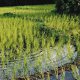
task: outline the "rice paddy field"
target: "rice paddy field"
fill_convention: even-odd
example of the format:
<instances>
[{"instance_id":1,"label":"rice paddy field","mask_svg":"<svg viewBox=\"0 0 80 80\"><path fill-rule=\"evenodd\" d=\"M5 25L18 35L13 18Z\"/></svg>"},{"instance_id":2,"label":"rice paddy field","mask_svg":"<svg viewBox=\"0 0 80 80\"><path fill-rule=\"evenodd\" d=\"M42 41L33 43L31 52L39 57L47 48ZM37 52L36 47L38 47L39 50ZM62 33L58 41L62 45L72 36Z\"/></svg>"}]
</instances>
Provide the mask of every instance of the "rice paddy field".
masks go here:
<instances>
[{"instance_id":1,"label":"rice paddy field","mask_svg":"<svg viewBox=\"0 0 80 80\"><path fill-rule=\"evenodd\" d=\"M5 7L0 7L0 80L80 80L80 15L69 15L63 14L61 15L55 12L55 9L56 11L55 5L51 4L49 5L42 5L24 6Z\"/></svg>"}]
</instances>

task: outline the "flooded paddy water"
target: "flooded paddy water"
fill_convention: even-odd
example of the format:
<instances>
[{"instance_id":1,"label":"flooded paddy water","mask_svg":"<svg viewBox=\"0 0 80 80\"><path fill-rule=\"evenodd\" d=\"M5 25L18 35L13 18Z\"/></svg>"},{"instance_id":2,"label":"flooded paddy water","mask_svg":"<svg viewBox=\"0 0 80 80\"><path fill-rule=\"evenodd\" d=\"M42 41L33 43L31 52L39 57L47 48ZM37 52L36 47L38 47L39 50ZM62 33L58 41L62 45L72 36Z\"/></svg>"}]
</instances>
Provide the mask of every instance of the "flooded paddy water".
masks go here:
<instances>
[{"instance_id":1,"label":"flooded paddy water","mask_svg":"<svg viewBox=\"0 0 80 80\"><path fill-rule=\"evenodd\" d=\"M50 48L49 51L47 49L41 50L37 52L34 53L34 55L31 55L26 58L24 58L16 60L12 62L9 61L5 66L4 69L1 65L0 63L0 80L11 80L14 75L16 78L16 80L25 80L24 77L28 77L29 76L31 80L43 80L42 73L44 76L44 80L49 80L47 79L54 80L62 80L62 76L65 75L65 80L75 80L75 78L73 74L71 66L72 67L76 68L75 69L75 72L79 77L80 73L80 66L75 66L75 64L73 64L75 59L76 59L77 55L77 52L76 52L74 47L71 44L70 49L71 54L70 56L66 45L64 45L62 49L61 47L60 50L58 47ZM24 59L26 60L26 64L24 61ZM50 53L49 55L47 54ZM59 49L59 53L58 51ZM24 66L24 62L25 64ZM37 63L39 64L36 64Z\"/></svg>"}]
</instances>

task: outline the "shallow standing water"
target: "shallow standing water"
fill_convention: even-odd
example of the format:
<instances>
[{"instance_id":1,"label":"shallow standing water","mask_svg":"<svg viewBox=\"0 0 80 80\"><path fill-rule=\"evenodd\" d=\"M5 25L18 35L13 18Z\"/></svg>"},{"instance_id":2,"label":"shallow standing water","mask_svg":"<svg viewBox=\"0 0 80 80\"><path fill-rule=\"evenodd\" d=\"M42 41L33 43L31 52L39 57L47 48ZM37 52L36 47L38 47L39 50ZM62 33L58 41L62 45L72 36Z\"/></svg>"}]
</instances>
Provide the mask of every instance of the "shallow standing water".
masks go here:
<instances>
[{"instance_id":1,"label":"shallow standing water","mask_svg":"<svg viewBox=\"0 0 80 80\"><path fill-rule=\"evenodd\" d=\"M65 71L65 80L75 80L73 76L71 71ZM57 80L55 76L50 76L50 80ZM58 78L58 80L61 80L61 75L59 75ZM46 78L45 80L47 80Z\"/></svg>"},{"instance_id":2,"label":"shallow standing water","mask_svg":"<svg viewBox=\"0 0 80 80\"><path fill-rule=\"evenodd\" d=\"M50 48L50 55L48 55L48 50L47 52L47 50L42 51L34 56L37 56L35 57L36 59L32 60L29 58L27 58L26 62L27 60L27 63L28 66L27 67L25 66L28 70L29 71L25 73L28 73L30 75L35 73L35 65L33 64L35 64L37 59L40 59L41 61L37 68L37 71L40 72L41 70L40 69L44 70L42 71L44 72L48 70L48 71L53 69L54 66L54 70L57 66L59 67L67 63L70 63L72 60L66 56L69 54L67 47L66 49L66 46L65 46L59 51L60 55L59 53L57 57L57 52L58 48L56 46L54 49ZM4 67L6 68L0 68L0 79L3 80L7 80L11 79L12 76L14 72L13 73L13 69L16 69L16 74L15 75L16 77L20 77L24 76L24 59L20 60L15 60L14 62L10 62ZM66 71L65 74L65 80L74 80L74 78L71 71ZM77 52L75 52L75 48L71 46L70 47L73 53L72 54L71 58L74 60L77 56ZM50 75L51 80L56 80L56 79L55 75L51 76ZM58 79L61 80L61 75L60 76L59 74ZM48 56L51 58L48 59ZM46 76L45 79L46 80ZM37 80L39 80L38 78ZM39 66L40 65L42 66ZM43 68L40 68L41 67ZM80 73L80 70L79 71Z\"/></svg>"}]
</instances>

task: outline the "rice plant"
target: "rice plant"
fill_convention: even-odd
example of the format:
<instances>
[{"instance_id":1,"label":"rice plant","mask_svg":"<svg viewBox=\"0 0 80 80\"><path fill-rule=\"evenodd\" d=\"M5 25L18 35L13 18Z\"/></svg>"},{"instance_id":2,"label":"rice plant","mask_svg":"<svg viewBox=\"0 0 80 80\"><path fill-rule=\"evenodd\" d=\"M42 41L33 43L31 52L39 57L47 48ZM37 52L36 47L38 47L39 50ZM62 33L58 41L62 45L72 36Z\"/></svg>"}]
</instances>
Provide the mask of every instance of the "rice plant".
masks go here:
<instances>
[{"instance_id":1,"label":"rice plant","mask_svg":"<svg viewBox=\"0 0 80 80\"><path fill-rule=\"evenodd\" d=\"M12 66L9 68L13 69L12 71L13 73L11 77L12 79L10 80L15 80L16 76L16 74L21 76L28 80L30 80L29 76L36 73L40 73L42 75L42 79L44 80L45 79L44 72L47 71L48 71L47 76L48 76L48 80L50 80L50 75L49 71L52 69L55 70L55 74L57 79L58 79L58 68L59 66L57 61L61 60L64 56L65 58L65 53L68 54L64 60L67 59L71 59L74 54L75 49L72 49L76 47L77 54L80 55L80 37L79 32L80 34L80 28L79 23L80 25L79 16L71 16L63 14L64 15L55 14L51 14L51 9L52 11L51 5L47 5L51 8L50 9L46 6L43 7L39 6L35 7L37 6L19 6L8 8L10 9L3 7L5 8L0 8L0 65L2 68L3 69L7 66ZM75 68L72 64L72 71L74 75L75 79L76 77L77 79L76 72L78 69L76 66ZM62 70L62 80L64 80L65 74L65 72L63 68ZM12 12L15 16L12 15L8 13L8 11L9 9L11 14ZM7 69L7 74L9 74L9 70L11 69ZM4 14L8 14L5 16L4 18ZM12 63L12 61L14 63L14 67ZM61 62L61 65L63 65L63 62ZM17 60L18 62L18 63L16 62ZM55 56L56 53L56 58ZM55 57L56 59L53 58ZM37 11L36 9L37 7ZM55 66L54 64L55 62Z\"/></svg>"}]
</instances>

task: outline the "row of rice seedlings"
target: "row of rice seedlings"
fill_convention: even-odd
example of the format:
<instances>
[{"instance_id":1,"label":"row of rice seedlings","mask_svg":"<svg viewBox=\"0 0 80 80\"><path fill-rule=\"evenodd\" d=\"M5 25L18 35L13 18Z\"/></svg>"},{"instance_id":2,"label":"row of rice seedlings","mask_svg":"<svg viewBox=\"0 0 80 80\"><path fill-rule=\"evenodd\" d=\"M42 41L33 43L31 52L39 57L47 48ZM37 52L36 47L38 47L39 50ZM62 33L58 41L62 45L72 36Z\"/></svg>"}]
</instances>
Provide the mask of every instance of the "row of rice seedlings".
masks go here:
<instances>
[{"instance_id":1,"label":"row of rice seedlings","mask_svg":"<svg viewBox=\"0 0 80 80\"><path fill-rule=\"evenodd\" d=\"M80 36L79 35L75 37L76 39L76 45L79 57L80 55Z\"/></svg>"},{"instance_id":2,"label":"row of rice seedlings","mask_svg":"<svg viewBox=\"0 0 80 80\"><path fill-rule=\"evenodd\" d=\"M10 52L8 53L8 59L9 59L8 61L11 60L10 58L14 59L15 57L17 57L17 56L21 58L22 57L22 50L23 50L23 39L22 39L22 33L21 33L21 29L18 29L18 34L16 28L18 28L17 26L20 26L22 24L15 26L15 29L16 31L13 30L14 28L13 28L14 26L11 24L12 27L10 29L7 29L8 30L9 34L7 34L6 28L5 28L5 25L4 28L2 29L2 31L1 31L1 46L0 47L2 47L2 48L0 48L1 49L1 54L2 54L1 56L3 56L1 58L2 59L2 65L6 64L4 62L6 61L6 56L5 53L6 53L6 49L8 49L8 52ZM9 44L4 44L7 43L7 40L9 41ZM7 25L9 26L8 28L10 27L10 24ZM14 23L15 21L13 21ZM12 33L13 31L14 33ZM8 35L8 37L6 37ZM7 23L4 23L7 24ZM18 43L17 40L18 40ZM5 33L5 35L4 34ZM18 35L16 36L16 35ZM17 38L19 38L17 39ZM10 46L9 45L10 44ZM5 49L5 48L7 48ZM13 50L15 50L13 51ZM16 51L17 50L17 52ZM13 19L14 20L14 19ZM15 24L15 23L14 24ZM22 26L23 27L23 26ZM20 27L19 27L20 28ZM18 37L17 36L18 36ZM17 54L17 55L16 54ZM16 56L15 55L16 55ZM5 61L4 61L5 60Z\"/></svg>"},{"instance_id":3,"label":"row of rice seedlings","mask_svg":"<svg viewBox=\"0 0 80 80\"><path fill-rule=\"evenodd\" d=\"M22 25L22 20L19 20L19 21L21 24L19 24L17 23L17 25L16 25L16 21L14 21L15 19L12 19L14 23L14 26L12 25L12 23L8 24L8 26L10 29L8 29L8 34L7 34L7 31L5 30L6 29L5 26L4 26L4 28L2 29L2 33L3 33L3 30L5 32L5 35L1 34L2 35L2 37L4 37L4 38L1 38L1 43L4 44L2 48L4 49L1 52L3 52L2 54L3 56L2 56L2 65L6 64L4 63L4 60L7 58L4 58L5 56L4 53L6 50L5 50L5 46L6 46L6 49L8 49L9 48L9 50L8 50L9 53L8 55L10 57L10 59L8 58L9 60L11 60L11 58L14 60L15 57L18 57L21 58L23 54L22 53L23 52L23 38L22 35L25 36L26 39L25 40L26 41L26 45L27 47L26 47L27 54L30 54L30 50L31 50L31 42L34 42L34 43L32 43L34 45L33 52L36 51L38 48L39 47L39 42L37 42L38 41L38 39L36 40L36 38L34 37L34 41L32 40L32 37L36 35L36 33L34 32L34 35L32 34L32 29L31 28L33 24L32 22L29 22L26 24L27 26L21 26ZM7 40L9 41L10 44L10 46L7 44L7 45L5 45L4 43L7 42ZM25 30L24 34L21 33L23 32L23 29ZM26 62L26 60L24 59L24 62ZM5 25L4 24L2 26ZM29 27L27 27L29 25ZM11 26L13 26L13 28ZM23 29L21 29L23 27ZM25 55L27 57L27 55ZM7 24L7 23L4 23ZM27 25L28 24L28 25ZM19 27L18 27L19 26ZM21 27L20 27L21 26ZM35 31L35 30L34 30ZM7 37L6 37L7 36ZM31 39L30 39L31 38ZM5 41L4 41L5 40ZM31 41L31 42L30 42ZM2 46L2 45L1 45ZM37 46L37 47L36 47ZM26 54L26 53L25 54Z\"/></svg>"},{"instance_id":4,"label":"row of rice seedlings","mask_svg":"<svg viewBox=\"0 0 80 80\"><path fill-rule=\"evenodd\" d=\"M68 52L70 52L70 54L68 56L69 59L72 56L72 51L70 47L71 47L71 32L72 32L73 36L76 36L77 34L79 34L79 22L78 22L79 20L78 20L78 17L75 17L75 18L72 17L71 19L69 17L65 17L65 16L64 17L62 16L62 20L61 17L58 16L54 16L53 19L52 16L49 19L45 19L46 22L45 22L45 25L47 25L48 27L53 28L53 29L62 30L62 32L65 32L66 35L68 35L69 38L68 43L67 42ZM78 54L80 51L79 50L80 50L80 48L79 48L79 42L80 42L78 38L76 42L78 48ZM76 72L72 70L74 73L73 74L76 74ZM61 39L60 41L64 42ZM63 79L60 80L64 80L64 76ZM56 76L58 72L56 73ZM61 20L63 21L61 22ZM77 79L79 79L78 77ZM59 45L60 45L60 42ZM63 20L63 19L65 19ZM48 23L48 22L50 22ZM58 27L56 28L56 27ZM71 31L69 32L69 31ZM66 19L67 18L67 19ZM76 21L75 20L76 20ZM58 28L58 29L57 29ZM76 39L76 38L75 38ZM60 50L59 50L60 51ZM57 70L58 71L58 70ZM78 73L77 73L78 74ZM58 78L58 77L57 77Z\"/></svg>"},{"instance_id":5,"label":"row of rice seedlings","mask_svg":"<svg viewBox=\"0 0 80 80\"><path fill-rule=\"evenodd\" d=\"M65 80L65 70L62 66L62 69L61 80Z\"/></svg>"},{"instance_id":6,"label":"row of rice seedlings","mask_svg":"<svg viewBox=\"0 0 80 80\"><path fill-rule=\"evenodd\" d=\"M14 55L16 58L16 56L20 58L22 57L23 53L23 49L23 47L24 49L23 44L27 47L25 47L26 53L23 54L26 54L25 56L27 56L28 53L30 57L30 53L32 49L32 52L34 52L40 48L40 40L42 43L42 48L45 48L46 47L48 51L49 55L48 53L48 58L50 58L50 47L51 45L54 46L54 40L52 36L51 40L50 42L50 38L48 39L48 37L46 38L43 37L45 36L42 36L38 33L40 32L35 30L37 29L34 27L33 26L33 25L36 26L33 22L29 21L28 22L25 18L24 21L22 19L18 20L20 19L2 19L1 21L2 25L1 23L2 28L1 26L2 29L1 34L3 37L1 38L1 42L3 46L2 49L3 47L2 53L3 57L2 58L3 63L5 58L4 55L5 49L5 45L7 49L11 49L7 51L9 51L8 55L10 55L10 58L14 58ZM54 21L58 19L56 18L60 19L57 21L58 23L61 19L61 16L60 18L56 17L55 16L54 20L51 21ZM66 23L67 21L65 21L65 23L66 25L63 25L65 26L67 25L68 27L69 25L70 24ZM23 37L24 37L26 45L24 43ZM56 27L56 23L57 22L53 22L53 25L54 23ZM63 22L62 24L58 25L57 26L59 28L58 26L62 26ZM6 31L6 27L7 25L8 29ZM7 41L8 43L7 45L5 44ZM60 46L62 43L59 43ZM36 39L36 35L38 36ZM17 49L17 53L16 55L16 51ZM53 18L54 17L50 18L53 19ZM68 20L69 23L69 19L67 19ZM74 22L73 20L72 24ZM11 26L15 25L14 26L14 27ZM55 29L57 28L55 27L54 27ZM60 29L63 30L63 28ZM42 39L39 38L41 37ZM47 45L46 42L46 41L47 41ZM4 33L5 31L5 35ZM7 35L7 39L6 37ZM45 39L47 39L49 40L47 40ZM33 44L33 48L32 46ZM70 44L69 45L70 47Z\"/></svg>"},{"instance_id":7,"label":"row of rice seedlings","mask_svg":"<svg viewBox=\"0 0 80 80\"><path fill-rule=\"evenodd\" d=\"M46 17L45 16L45 21L44 22L46 26L59 30L61 30L66 31L64 30L69 31L78 27L79 29L78 25L79 27L79 19L76 15L76 17L73 17L69 18L71 17L64 15L62 16L58 15L54 15L56 16Z\"/></svg>"},{"instance_id":8,"label":"row of rice seedlings","mask_svg":"<svg viewBox=\"0 0 80 80\"><path fill-rule=\"evenodd\" d=\"M70 42L72 41L68 41L68 44L67 44L69 52L70 52L69 57L69 59L72 55L72 51L71 53L70 47L71 43ZM80 25L77 23L74 25L75 22L74 19L73 19L70 25L71 25L73 28L74 26L73 30L77 24L78 27ZM47 44L48 46L47 45L47 50L49 50L50 46L49 45L51 44ZM64 28L65 29L67 29L67 26L69 26L69 24L66 23L66 20L65 23L66 24L68 25L63 25L66 26L66 28ZM61 31L63 29L63 28L62 27ZM70 20L68 19L67 17L68 21ZM71 27L68 29L68 30L71 28ZM64 80L64 76L63 79ZM64 19L65 19L65 18L64 17ZM55 23L55 22L54 21L54 23ZM63 26L62 24L61 25ZM66 31L67 30L65 30L65 31ZM70 40L70 37L69 38ZM61 40L60 39L60 41L61 41ZM63 41L62 40L62 42L63 42ZM45 43L43 45L46 43L42 42ZM60 46L60 43L59 44ZM61 44L62 44L62 43L61 42Z\"/></svg>"},{"instance_id":9,"label":"row of rice seedlings","mask_svg":"<svg viewBox=\"0 0 80 80\"><path fill-rule=\"evenodd\" d=\"M55 71L56 79L58 79L58 67L56 67Z\"/></svg>"},{"instance_id":10,"label":"row of rice seedlings","mask_svg":"<svg viewBox=\"0 0 80 80\"><path fill-rule=\"evenodd\" d=\"M66 15L61 15L63 16L57 15L49 17L46 16L44 22L46 26L52 29L53 28L55 30L62 32L63 35L68 35L69 36L70 35L69 39L72 35L74 37L78 35L79 35L80 30L79 29L79 17L77 16L73 16L75 17L71 16L71 17ZM72 41L73 41L73 40L72 39Z\"/></svg>"}]
</instances>

